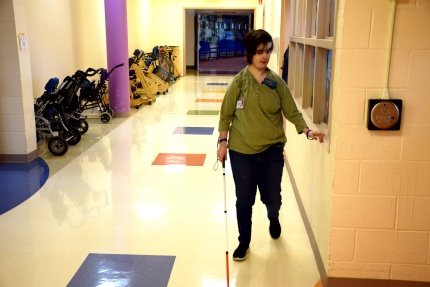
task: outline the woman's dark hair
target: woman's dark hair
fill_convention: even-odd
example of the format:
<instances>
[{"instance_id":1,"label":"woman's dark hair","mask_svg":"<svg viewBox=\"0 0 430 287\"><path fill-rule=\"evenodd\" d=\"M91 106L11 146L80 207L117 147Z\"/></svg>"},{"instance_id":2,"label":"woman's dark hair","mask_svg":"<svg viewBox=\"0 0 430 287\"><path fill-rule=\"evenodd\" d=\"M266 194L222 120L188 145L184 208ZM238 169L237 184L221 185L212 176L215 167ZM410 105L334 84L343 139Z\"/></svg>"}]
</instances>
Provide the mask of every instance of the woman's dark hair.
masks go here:
<instances>
[{"instance_id":1,"label":"woman's dark hair","mask_svg":"<svg viewBox=\"0 0 430 287\"><path fill-rule=\"evenodd\" d=\"M251 64L253 56L256 54L257 47L261 44L265 45L269 43L273 43L273 40L270 34L266 31L262 29L257 29L259 30L255 30L251 31L244 35L243 42L244 47L245 49L245 53L248 64Z\"/></svg>"}]
</instances>

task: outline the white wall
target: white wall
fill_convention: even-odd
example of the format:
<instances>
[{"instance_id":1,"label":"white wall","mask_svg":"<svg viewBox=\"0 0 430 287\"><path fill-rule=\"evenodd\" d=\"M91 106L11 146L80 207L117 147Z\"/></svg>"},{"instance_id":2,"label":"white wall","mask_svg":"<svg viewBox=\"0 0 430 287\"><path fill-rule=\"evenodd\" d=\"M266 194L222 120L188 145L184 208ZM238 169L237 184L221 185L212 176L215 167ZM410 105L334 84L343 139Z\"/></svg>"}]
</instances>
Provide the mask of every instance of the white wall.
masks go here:
<instances>
[{"instance_id":1,"label":"white wall","mask_svg":"<svg viewBox=\"0 0 430 287\"><path fill-rule=\"evenodd\" d=\"M286 124L287 143L285 149L287 159L291 167L303 205L311 226L326 270L328 269L329 247L330 222L331 210L331 197L333 181L333 168L334 154L327 151L327 144L320 144L314 141L309 141L302 135L298 135L295 128L291 123ZM312 124L312 120L307 116L306 111L301 110L305 119L311 129L319 129ZM335 136L332 133L331 137Z\"/></svg>"},{"instance_id":2,"label":"white wall","mask_svg":"<svg viewBox=\"0 0 430 287\"><path fill-rule=\"evenodd\" d=\"M60 81L66 76L71 75L78 69L84 70L89 67L99 68L106 67L106 46L104 12L104 0L87 1L83 0L66 0L60 1L38 0L26 0L26 8L29 33L29 41L33 81L34 97L40 96L47 81L52 77L59 77Z\"/></svg>"},{"instance_id":3,"label":"white wall","mask_svg":"<svg viewBox=\"0 0 430 287\"><path fill-rule=\"evenodd\" d=\"M33 0L26 0L26 7L29 35L29 43L31 59L31 66L33 81L34 97L39 97L43 92L43 88L47 81L52 77L64 78L68 73L72 72L75 66L75 57L72 24L73 15L71 9L71 0L59 1ZM46 6L52 12L48 15Z\"/></svg>"},{"instance_id":4,"label":"white wall","mask_svg":"<svg viewBox=\"0 0 430 287\"><path fill-rule=\"evenodd\" d=\"M85 0L71 0L72 22L72 28L74 44L73 51L75 55L75 69L79 69L83 70L89 67L96 68L107 67L107 62L105 22L104 0L93 0L89 1Z\"/></svg>"}]
</instances>

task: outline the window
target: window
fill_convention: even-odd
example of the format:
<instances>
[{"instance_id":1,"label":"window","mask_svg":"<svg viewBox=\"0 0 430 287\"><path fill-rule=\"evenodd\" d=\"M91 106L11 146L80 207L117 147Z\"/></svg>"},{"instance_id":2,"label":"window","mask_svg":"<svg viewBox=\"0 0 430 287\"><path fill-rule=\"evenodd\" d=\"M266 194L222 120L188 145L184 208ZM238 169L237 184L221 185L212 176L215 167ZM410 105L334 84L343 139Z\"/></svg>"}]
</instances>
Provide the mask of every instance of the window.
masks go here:
<instances>
[{"instance_id":1,"label":"window","mask_svg":"<svg viewBox=\"0 0 430 287\"><path fill-rule=\"evenodd\" d=\"M313 94L315 79L314 74L315 76L315 46L305 45L304 49L304 62L303 85L303 91L302 108L313 108Z\"/></svg>"},{"instance_id":2,"label":"window","mask_svg":"<svg viewBox=\"0 0 430 287\"><path fill-rule=\"evenodd\" d=\"M326 59L326 68L325 95L324 102L323 119L323 123L328 124L329 108L331 84L331 77L332 73L331 71L332 55L332 51L328 50L326 54L327 54Z\"/></svg>"},{"instance_id":3,"label":"window","mask_svg":"<svg viewBox=\"0 0 430 287\"><path fill-rule=\"evenodd\" d=\"M312 24L311 28L312 27L311 35L312 37L316 37L316 35L317 14L318 8L317 10L318 4L318 0L311 0L313 1L312 10L312 16L311 18Z\"/></svg>"},{"instance_id":4,"label":"window","mask_svg":"<svg viewBox=\"0 0 430 287\"><path fill-rule=\"evenodd\" d=\"M328 132L328 128L330 112L330 99L332 80L332 62L334 45L333 40L335 32L335 12L336 0L292 0L292 22L293 34L290 38L290 46L292 50L290 54L289 71L289 85L293 95L298 103L311 118L313 123L323 130Z\"/></svg>"},{"instance_id":5,"label":"window","mask_svg":"<svg viewBox=\"0 0 430 287\"><path fill-rule=\"evenodd\" d=\"M335 0L329 0L328 3L328 15L329 13L328 20L329 18L328 25L328 37L333 37L334 31L334 26L335 8Z\"/></svg>"}]
</instances>

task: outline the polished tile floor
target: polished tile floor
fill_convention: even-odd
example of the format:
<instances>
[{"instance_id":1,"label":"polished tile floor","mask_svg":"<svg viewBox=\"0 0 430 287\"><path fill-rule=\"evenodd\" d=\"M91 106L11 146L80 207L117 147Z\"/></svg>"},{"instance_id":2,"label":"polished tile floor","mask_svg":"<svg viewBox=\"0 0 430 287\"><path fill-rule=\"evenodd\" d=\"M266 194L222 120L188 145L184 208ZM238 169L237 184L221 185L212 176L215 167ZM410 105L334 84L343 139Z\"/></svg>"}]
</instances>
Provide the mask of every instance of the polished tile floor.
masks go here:
<instances>
[{"instance_id":1,"label":"polished tile floor","mask_svg":"<svg viewBox=\"0 0 430 287\"><path fill-rule=\"evenodd\" d=\"M231 255L237 244L237 234L235 214L234 186L228 161L224 177L220 166L215 170L218 113L222 97L231 76L211 75L190 75L178 79L169 90L168 94L159 96L154 104L133 111L130 118L114 118L109 124L101 124L97 118L89 119L90 129L78 145L70 147L66 155L59 157L51 156L42 143L39 147L42 159L49 165L49 179L34 195L0 216L0 287L99 286L143 286L198 287L227 286L225 251L229 251L230 286L287 287L314 287L320 277L287 174L283 178L283 204L281 212L282 236L277 241L270 238L264 205L257 200L254 210L251 254L245 262L232 262ZM224 212L224 178L226 182L227 204L227 216Z\"/></svg>"}]
</instances>

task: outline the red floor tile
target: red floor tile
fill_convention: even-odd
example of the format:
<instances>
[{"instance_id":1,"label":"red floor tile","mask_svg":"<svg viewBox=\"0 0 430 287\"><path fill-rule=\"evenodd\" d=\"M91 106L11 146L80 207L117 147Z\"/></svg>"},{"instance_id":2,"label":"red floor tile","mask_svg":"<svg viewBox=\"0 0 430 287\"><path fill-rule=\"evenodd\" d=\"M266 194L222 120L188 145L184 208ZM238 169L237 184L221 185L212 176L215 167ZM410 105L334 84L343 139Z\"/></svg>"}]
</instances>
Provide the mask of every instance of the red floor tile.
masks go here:
<instances>
[{"instance_id":1,"label":"red floor tile","mask_svg":"<svg viewBox=\"0 0 430 287\"><path fill-rule=\"evenodd\" d=\"M198 166L203 166L205 160L206 154L192 154L170 153L159 153L153 162L152 165L172 165L179 164L177 165Z\"/></svg>"}]
</instances>

